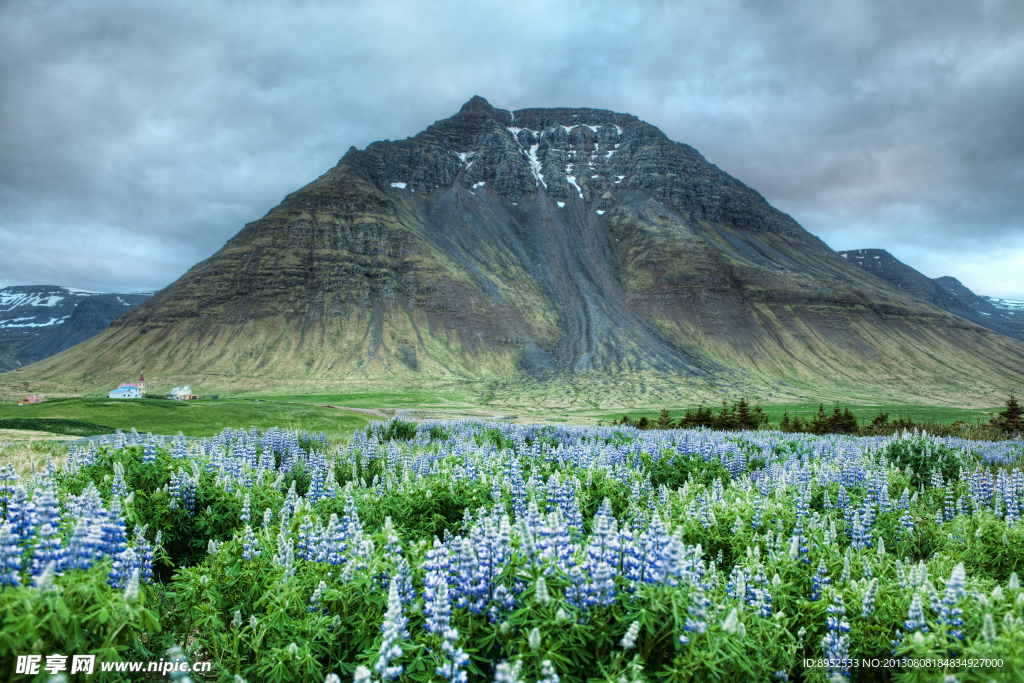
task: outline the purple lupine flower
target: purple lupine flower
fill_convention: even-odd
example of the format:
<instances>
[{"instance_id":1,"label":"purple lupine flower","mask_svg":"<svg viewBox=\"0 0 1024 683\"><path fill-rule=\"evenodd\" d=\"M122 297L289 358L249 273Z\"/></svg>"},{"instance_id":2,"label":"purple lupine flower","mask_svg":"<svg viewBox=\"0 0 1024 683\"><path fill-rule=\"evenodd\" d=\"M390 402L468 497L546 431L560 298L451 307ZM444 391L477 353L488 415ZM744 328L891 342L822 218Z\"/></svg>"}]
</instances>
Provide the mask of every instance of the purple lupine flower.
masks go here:
<instances>
[{"instance_id":1,"label":"purple lupine flower","mask_svg":"<svg viewBox=\"0 0 1024 683\"><path fill-rule=\"evenodd\" d=\"M812 578L812 593L810 597L810 601L816 601L820 599L823 593L828 587L831 580L827 573L827 568L823 558L819 560L816 574Z\"/></svg>"},{"instance_id":2,"label":"purple lupine flower","mask_svg":"<svg viewBox=\"0 0 1024 683\"><path fill-rule=\"evenodd\" d=\"M448 628L451 606L449 601L448 586L447 580L450 567L448 550L435 536L433 548L428 550L425 565L426 575L424 579L424 591L425 603L424 612L427 616L427 630L433 634L441 634Z\"/></svg>"},{"instance_id":3,"label":"purple lupine flower","mask_svg":"<svg viewBox=\"0 0 1024 683\"><path fill-rule=\"evenodd\" d=\"M862 601L862 617L866 618L872 614L874 610L875 602L878 590L878 578L872 578L867 591Z\"/></svg>"},{"instance_id":4,"label":"purple lupine flower","mask_svg":"<svg viewBox=\"0 0 1024 683\"><path fill-rule=\"evenodd\" d=\"M45 522L39 527L38 540L34 549L31 571L37 575L42 573L48 564L52 562L59 569L65 565L65 552L63 548L59 528L55 528L49 522Z\"/></svg>"},{"instance_id":5,"label":"purple lupine flower","mask_svg":"<svg viewBox=\"0 0 1024 683\"><path fill-rule=\"evenodd\" d=\"M60 528L61 519L59 503L52 487L48 482L41 487L35 490L32 500L34 511L34 524L39 527L48 524L55 530Z\"/></svg>"},{"instance_id":6,"label":"purple lupine flower","mask_svg":"<svg viewBox=\"0 0 1024 683\"><path fill-rule=\"evenodd\" d=\"M111 499L110 506L102 525L101 552L115 558L126 548L125 522L121 514L122 510L120 500L116 497Z\"/></svg>"},{"instance_id":7,"label":"purple lupine flower","mask_svg":"<svg viewBox=\"0 0 1024 683\"><path fill-rule=\"evenodd\" d=\"M16 586L20 585L19 573L22 567L22 550L18 545L16 535L11 524L5 521L0 526L0 585L9 585Z\"/></svg>"},{"instance_id":8,"label":"purple lupine flower","mask_svg":"<svg viewBox=\"0 0 1024 683\"><path fill-rule=\"evenodd\" d=\"M964 635L960 627L964 626L963 611L958 605L959 599L966 595L965 584L966 575L963 563L959 563L953 570L950 577L946 584L945 594L939 612L939 623L949 627L948 634L960 640L964 640Z\"/></svg>"},{"instance_id":9,"label":"purple lupine flower","mask_svg":"<svg viewBox=\"0 0 1024 683\"><path fill-rule=\"evenodd\" d=\"M327 590L327 586L325 582L321 580L311 596L309 609L307 610L311 613L322 612L326 615L328 612L327 608L322 606L321 603L323 591Z\"/></svg>"},{"instance_id":10,"label":"purple lupine flower","mask_svg":"<svg viewBox=\"0 0 1024 683\"><path fill-rule=\"evenodd\" d=\"M246 525L243 535L243 559L250 561L261 554L260 546L251 527Z\"/></svg>"},{"instance_id":11,"label":"purple lupine flower","mask_svg":"<svg viewBox=\"0 0 1024 683\"><path fill-rule=\"evenodd\" d=\"M127 494L127 486L124 477L124 469L123 464L119 462L115 462L113 465L114 477L112 481L112 496L125 497Z\"/></svg>"},{"instance_id":12,"label":"purple lupine flower","mask_svg":"<svg viewBox=\"0 0 1024 683\"><path fill-rule=\"evenodd\" d=\"M135 543L134 547L137 558L137 568L139 571L139 578L144 582L148 584L152 583L153 575L153 547L145 537L147 526L135 526Z\"/></svg>"},{"instance_id":13,"label":"purple lupine flower","mask_svg":"<svg viewBox=\"0 0 1024 683\"><path fill-rule=\"evenodd\" d=\"M926 623L923 609L923 605L920 594L915 592L912 599L911 605L908 611L908 619L903 623L908 632L920 631L923 633L928 633L929 629Z\"/></svg>"},{"instance_id":14,"label":"purple lupine flower","mask_svg":"<svg viewBox=\"0 0 1024 683\"><path fill-rule=\"evenodd\" d=\"M707 626L707 607L711 601L707 599L703 588L699 584L695 586L691 599L691 604L687 609L688 615L684 627L685 631L696 634L702 634L706 632ZM690 638L683 633L679 638L681 644L689 644Z\"/></svg>"},{"instance_id":15,"label":"purple lupine flower","mask_svg":"<svg viewBox=\"0 0 1024 683\"><path fill-rule=\"evenodd\" d=\"M115 556L112 565L112 569L108 576L108 583L111 587L119 589L124 589L131 576L132 572L137 570L138 560L135 551L131 548L127 548Z\"/></svg>"},{"instance_id":16,"label":"purple lupine flower","mask_svg":"<svg viewBox=\"0 0 1024 683\"><path fill-rule=\"evenodd\" d=\"M96 558L100 553L102 538L96 531L101 528L101 524L96 524L88 518L79 518L71 535L65 555L65 561L62 569L87 569L92 566Z\"/></svg>"},{"instance_id":17,"label":"purple lupine flower","mask_svg":"<svg viewBox=\"0 0 1024 683\"><path fill-rule=\"evenodd\" d=\"M299 526L298 535L298 539L296 547L297 557L308 560L313 560L315 556L317 548L315 541L311 543L311 539L314 534L314 525L310 516L306 514Z\"/></svg>"},{"instance_id":18,"label":"purple lupine flower","mask_svg":"<svg viewBox=\"0 0 1024 683\"><path fill-rule=\"evenodd\" d=\"M822 649L825 659L834 662L844 662L849 659L849 624L843 617L845 610L841 593L836 592L833 602L828 608L827 626L828 630L822 641ZM830 673L838 672L845 677L850 677L849 667L844 664L837 666L829 666L826 670Z\"/></svg>"}]
</instances>

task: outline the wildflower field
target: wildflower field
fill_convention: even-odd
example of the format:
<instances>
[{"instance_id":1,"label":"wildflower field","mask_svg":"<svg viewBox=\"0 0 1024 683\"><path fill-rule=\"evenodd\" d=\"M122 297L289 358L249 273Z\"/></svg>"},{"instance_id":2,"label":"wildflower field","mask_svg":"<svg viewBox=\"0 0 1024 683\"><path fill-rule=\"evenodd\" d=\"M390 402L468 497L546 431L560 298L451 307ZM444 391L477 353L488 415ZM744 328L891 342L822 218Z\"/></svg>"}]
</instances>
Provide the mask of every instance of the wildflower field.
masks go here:
<instances>
[{"instance_id":1,"label":"wildflower field","mask_svg":"<svg viewBox=\"0 0 1024 683\"><path fill-rule=\"evenodd\" d=\"M456 421L413 423L397 419L373 423L342 443L308 432L226 430L213 438L165 441L132 433L97 446L72 447L67 460L21 478L8 465L0 470L0 680L31 680L14 673L19 654L94 654L102 660L160 660L170 650L190 661L213 661L211 673L192 673L192 680L249 681L482 681L568 683L588 681L795 680L1020 681L1024 675L1024 595L1018 578L1024 554L1024 441L985 442L907 433L881 437L563 426ZM74 680L126 680L124 673L66 674Z\"/></svg>"}]
</instances>

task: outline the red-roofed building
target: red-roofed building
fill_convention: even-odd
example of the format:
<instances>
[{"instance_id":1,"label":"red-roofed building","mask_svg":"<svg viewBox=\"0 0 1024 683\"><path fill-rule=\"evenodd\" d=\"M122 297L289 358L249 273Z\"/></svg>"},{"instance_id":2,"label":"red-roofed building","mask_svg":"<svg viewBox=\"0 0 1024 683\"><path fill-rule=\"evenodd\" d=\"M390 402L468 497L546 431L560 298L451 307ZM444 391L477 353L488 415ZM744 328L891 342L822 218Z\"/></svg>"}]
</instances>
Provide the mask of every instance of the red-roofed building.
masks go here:
<instances>
[{"instance_id":1,"label":"red-roofed building","mask_svg":"<svg viewBox=\"0 0 1024 683\"><path fill-rule=\"evenodd\" d=\"M116 389L133 388L137 389L139 394L143 396L146 394L146 384L143 373L140 373L140 377L138 382L128 383L121 383Z\"/></svg>"},{"instance_id":2,"label":"red-roofed building","mask_svg":"<svg viewBox=\"0 0 1024 683\"><path fill-rule=\"evenodd\" d=\"M30 395L23 398L19 405L35 404L44 402L45 399L43 395Z\"/></svg>"}]
</instances>

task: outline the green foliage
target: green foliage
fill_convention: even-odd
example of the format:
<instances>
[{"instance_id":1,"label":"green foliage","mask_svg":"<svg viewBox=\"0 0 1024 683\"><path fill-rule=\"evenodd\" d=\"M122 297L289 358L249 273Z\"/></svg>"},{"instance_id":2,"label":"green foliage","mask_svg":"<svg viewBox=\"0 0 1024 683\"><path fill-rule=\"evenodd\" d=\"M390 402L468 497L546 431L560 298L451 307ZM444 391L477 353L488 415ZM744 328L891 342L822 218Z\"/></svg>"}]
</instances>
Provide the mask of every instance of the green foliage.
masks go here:
<instances>
[{"instance_id":1,"label":"green foliage","mask_svg":"<svg viewBox=\"0 0 1024 683\"><path fill-rule=\"evenodd\" d=\"M105 582L112 565L108 561L95 564L89 570L73 569L56 576L50 586L0 586L0 662L4 663L6 675L12 675L16 655L57 653L94 654L101 661L120 661L144 659L158 659L169 643L168 635L162 631L158 611L153 611L147 604L162 597L159 589L143 586L134 600L126 599L124 591L111 589ZM94 680L105 680L101 675Z\"/></svg>"},{"instance_id":2,"label":"green foliage","mask_svg":"<svg viewBox=\"0 0 1024 683\"><path fill-rule=\"evenodd\" d=\"M9 418L0 420L0 429L34 430L59 434L79 436L92 436L102 434L109 434L115 432L113 427L75 420L36 418Z\"/></svg>"},{"instance_id":3,"label":"green foliage","mask_svg":"<svg viewBox=\"0 0 1024 683\"><path fill-rule=\"evenodd\" d=\"M708 461L703 459L699 454L683 454L667 453L658 459L653 459L649 454L645 453L640 456L645 470L649 476L652 486L657 488L663 485L674 491L683 486L687 481L704 486L709 485L715 480L731 482L730 474L717 459Z\"/></svg>"},{"instance_id":4,"label":"green foliage","mask_svg":"<svg viewBox=\"0 0 1024 683\"><path fill-rule=\"evenodd\" d=\"M396 418L385 423L379 427L379 437L381 441L386 442L393 440L400 441L407 441L415 438L418 428L417 423L404 421ZM367 431L368 436L373 434L378 429L375 427L370 427Z\"/></svg>"}]
</instances>

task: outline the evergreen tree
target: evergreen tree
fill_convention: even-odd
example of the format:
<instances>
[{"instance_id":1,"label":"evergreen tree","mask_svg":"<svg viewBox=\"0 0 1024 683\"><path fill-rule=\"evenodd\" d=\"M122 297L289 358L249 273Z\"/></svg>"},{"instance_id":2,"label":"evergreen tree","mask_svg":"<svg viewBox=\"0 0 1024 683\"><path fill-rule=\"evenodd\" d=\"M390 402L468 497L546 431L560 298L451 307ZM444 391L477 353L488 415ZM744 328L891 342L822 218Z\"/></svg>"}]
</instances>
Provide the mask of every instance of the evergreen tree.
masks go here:
<instances>
[{"instance_id":1,"label":"evergreen tree","mask_svg":"<svg viewBox=\"0 0 1024 683\"><path fill-rule=\"evenodd\" d=\"M790 419L788 415L788 411L784 410L783 418L780 423L780 430L784 432L788 432L792 430L792 425Z\"/></svg>"},{"instance_id":2,"label":"evergreen tree","mask_svg":"<svg viewBox=\"0 0 1024 683\"><path fill-rule=\"evenodd\" d=\"M1015 397L1014 393L1011 391L1010 396L1006 403L1006 409L1000 412L998 424L1006 432L1020 431L1024 430L1024 409L1022 409Z\"/></svg>"},{"instance_id":3,"label":"evergreen tree","mask_svg":"<svg viewBox=\"0 0 1024 683\"><path fill-rule=\"evenodd\" d=\"M657 423L657 429L673 429L673 421L669 414L667 408L662 408Z\"/></svg>"},{"instance_id":4,"label":"evergreen tree","mask_svg":"<svg viewBox=\"0 0 1024 683\"><path fill-rule=\"evenodd\" d=\"M751 429L757 427L751 421L750 409L749 404L744 397L741 397L735 408L737 421L737 425L739 429Z\"/></svg>"}]
</instances>

